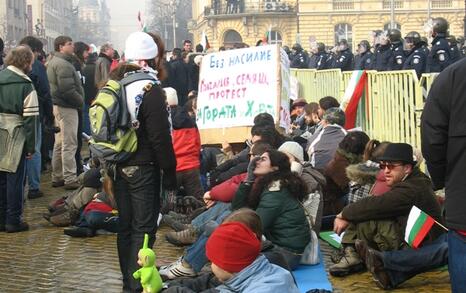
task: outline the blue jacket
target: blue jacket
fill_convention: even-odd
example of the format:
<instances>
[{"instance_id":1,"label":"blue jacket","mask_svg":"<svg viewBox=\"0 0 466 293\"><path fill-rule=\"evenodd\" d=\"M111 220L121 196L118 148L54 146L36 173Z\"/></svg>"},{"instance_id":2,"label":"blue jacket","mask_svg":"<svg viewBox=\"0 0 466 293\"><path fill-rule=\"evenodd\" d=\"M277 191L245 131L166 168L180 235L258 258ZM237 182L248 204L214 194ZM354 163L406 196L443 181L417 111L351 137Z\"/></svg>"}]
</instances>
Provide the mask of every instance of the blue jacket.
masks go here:
<instances>
[{"instance_id":1,"label":"blue jacket","mask_svg":"<svg viewBox=\"0 0 466 293\"><path fill-rule=\"evenodd\" d=\"M438 35L432 42L432 48L428 56L427 63L427 72L440 72L444 69L451 64L450 47L447 40L446 40L444 35Z\"/></svg>"},{"instance_id":2,"label":"blue jacket","mask_svg":"<svg viewBox=\"0 0 466 293\"><path fill-rule=\"evenodd\" d=\"M253 263L234 276L234 277L216 288L216 289L222 293L244 292L265 293L276 292L291 293L300 292L295 284L294 280L290 272L280 267L270 263L265 256L260 255Z\"/></svg>"}]
</instances>

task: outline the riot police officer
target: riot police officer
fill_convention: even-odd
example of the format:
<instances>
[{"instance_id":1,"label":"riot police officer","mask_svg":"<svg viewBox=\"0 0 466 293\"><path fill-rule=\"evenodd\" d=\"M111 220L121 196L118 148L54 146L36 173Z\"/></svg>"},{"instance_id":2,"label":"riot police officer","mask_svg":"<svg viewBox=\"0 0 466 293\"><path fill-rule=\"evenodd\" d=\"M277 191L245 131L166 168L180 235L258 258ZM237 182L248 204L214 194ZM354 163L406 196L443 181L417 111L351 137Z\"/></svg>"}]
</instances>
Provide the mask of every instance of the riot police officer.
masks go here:
<instances>
[{"instance_id":1,"label":"riot police officer","mask_svg":"<svg viewBox=\"0 0 466 293\"><path fill-rule=\"evenodd\" d=\"M385 71L390 70L391 66L391 63L393 59L393 52L390 47L390 43L388 35L388 32L384 32L379 35L377 43L378 42L379 44L375 51L374 58L375 60L372 68L378 71Z\"/></svg>"},{"instance_id":2,"label":"riot police officer","mask_svg":"<svg viewBox=\"0 0 466 293\"><path fill-rule=\"evenodd\" d=\"M458 36L457 39L457 44L460 54L460 55L462 59L465 55L465 50L464 52L465 47L464 46L465 42L465 38L462 36Z\"/></svg>"},{"instance_id":3,"label":"riot police officer","mask_svg":"<svg viewBox=\"0 0 466 293\"><path fill-rule=\"evenodd\" d=\"M328 60L328 55L325 50L325 44L320 42L318 42L316 47L313 61L309 63L314 67L309 67L319 70L328 69L327 58Z\"/></svg>"},{"instance_id":4,"label":"riot police officer","mask_svg":"<svg viewBox=\"0 0 466 293\"><path fill-rule=\"evenodd\" d=\"M290 67L293 68L308 68L309 58L309 57L300 44L296 43L297 44L294 44L292 48L291 59Z\"/></svg>"},{"instance_id":5,"label":"riot police officer","mask_svg":"<svg viewBox=\"0 0 466 293\"><path fill-rule=\"evenodd\" d=\"M358 45L358 53L355 57L355 64L354 69L357 70L368 70L372 69L373 54L370 50L371 48L369 42L366 40L362 40Z\"/></svg>"},{"instance_id":6,"label":"riot police officer","mask_svg":"<svg viewBox=\"0 0 466 293\"><path fill-rule=\"evenodd\" d=\"M455 36L451 35L446 38L446 39L448 42L450 49L450 56L451 64L452 64L461 59L461 54L459 48L458 50L457 40Z\"/></svg>"},{"instance_id":7,"label":"riot police officer","mask_svg":"<svg viewBox=\"0 0 466 293\"><path fill-rule=\"evenodd\" d=\"M388 35L390 42L390 49L392 50L393 54L393 55L389 70L401 70L406 59L406 56L403 47L403 43L401 37L401 32L397 29L391 29L388 31Z\"/></svg>"},{"instance_id":8,"label":"riot police officer","mask_svg":"<svg viewBox=\"0 0 466 293\"><path fill-rule=\"evenodd\" d=\"M434 38L432 42L432 47L427 60L427 72L440 72L448 66L451 62L450 52L450 48L448 42L445 38L446 38L449 26L448 22L443 17L437 17L432 20L431 27L431 36Z\"/></svg>"},{"instance_id":9,"label":"riot police officer","mask_svg":"<svg viewBox=\"0 0 466 293\"><path fill-rule=\"evenodd\" d=\"M419 33L415 31L411 31L406 35L405 40L405 45L407 50L409 50L409 55L404 63L402 69L408 70L410 69L414 69L418 77L421 77L422 73L424 73L426 69L426 64L427 56L426 52L422 48L423 43L421 37Z\"/></svg>"},{"instance_id":10,"label":"riot police officer","mask_svg":"<svg viewBox=\"0 0 466 293\"><path fill-rule=\"evenodd\" d=\"M424 52L427 57L430 53L430 51L428 47L428 41L426 37L421 37L421 43L420 41L421 47L421 48Z\"/></svg>"},{"instance_id":11,"label":"riot police officer","mask_svg":"<svg viewBox=\"0 0 466 293\"><path fill-rule=\"evenodd\" d=\"M337 55L335 59L334 60L332 68L340 68L342 72L343 71L349 71L353 70L353 61L354 57L352 52L350 50L348 43L346 39L343 39L338 42L337 49Z\"/></svg>"}]
</instances>

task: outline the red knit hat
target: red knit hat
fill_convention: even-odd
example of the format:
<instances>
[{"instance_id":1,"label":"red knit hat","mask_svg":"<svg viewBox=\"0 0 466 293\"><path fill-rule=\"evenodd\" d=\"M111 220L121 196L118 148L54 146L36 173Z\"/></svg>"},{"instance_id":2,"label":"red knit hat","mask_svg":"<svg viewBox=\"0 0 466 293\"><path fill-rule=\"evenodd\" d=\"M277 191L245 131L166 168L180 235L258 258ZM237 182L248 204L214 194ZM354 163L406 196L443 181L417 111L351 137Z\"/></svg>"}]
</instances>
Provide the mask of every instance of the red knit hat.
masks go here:
<instances>
[{"instance_id":1,"label":"red knit hat","mask_svg":"<svg viewBox=\"0 0 466 293\"><path fill-rule=\"evenodd\" d=\"M245 225L239 222L229 222L221 225L211 234L206 244L206 255L210 261L225 271L232 273L236 273L248 266L258 257L261 248L261 244L255 233Z\"/></svg>"}]
</instances>

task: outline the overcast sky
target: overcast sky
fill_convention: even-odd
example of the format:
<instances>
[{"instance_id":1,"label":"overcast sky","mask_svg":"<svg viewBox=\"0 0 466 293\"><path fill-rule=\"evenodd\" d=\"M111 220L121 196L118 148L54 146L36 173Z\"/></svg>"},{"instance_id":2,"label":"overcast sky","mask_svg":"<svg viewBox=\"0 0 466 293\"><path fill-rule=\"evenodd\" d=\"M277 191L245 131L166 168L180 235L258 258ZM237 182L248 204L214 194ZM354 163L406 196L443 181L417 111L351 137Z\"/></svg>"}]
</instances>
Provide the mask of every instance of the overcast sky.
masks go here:
<instances>
[{"instance_id":1,"label":"overcast sky","mask_svg":"<svg viewBox=\"0 0 466 293\"><path fill-rule=\"evenodd\" d=\"M110 10L111 20L111 36L112 42L116 48L120 53L124 48L124 43L126 38L130 33L135 31L140 30L137 20L138 11L141 11L144 17L145 5L145 0L107 0L107 4Z\"/></svg>"}]
</instances>

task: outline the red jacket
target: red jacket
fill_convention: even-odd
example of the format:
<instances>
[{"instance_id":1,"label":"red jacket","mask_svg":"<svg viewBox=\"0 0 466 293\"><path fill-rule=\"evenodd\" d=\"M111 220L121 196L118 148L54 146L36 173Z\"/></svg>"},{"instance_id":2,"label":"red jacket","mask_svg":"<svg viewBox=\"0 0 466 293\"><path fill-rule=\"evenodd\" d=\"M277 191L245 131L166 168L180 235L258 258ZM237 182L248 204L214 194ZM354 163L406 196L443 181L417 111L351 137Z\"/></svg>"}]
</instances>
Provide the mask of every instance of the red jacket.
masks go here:
<instances>
[{"instance_id":1,"label":"red jacket","mask_svg":"<svg viewBox=\"0 0 466 293\"><path fill-rule=\"evenodd\" d=\"M246 179L247 175L247 173L241 173L243 174L236 175L220 184L213 187L210 191L210 195L212 199L212 200L226 202L231 202L236 193L237 190L240 184Z\"/></svg>"},{"instance_id":2,"label":"red jacket","mask_svg":"<svg viewBox=\"0 0 466 293\"><path fill-rule=\"evenodd\" d=\"M173 147L177 163L176 171L179 172L199 168L200 166L200 156L201 144L199 131L194 121L184 109L178 106L171 109L173 132L172 131Z\"/></svg>"}]
</instances>

